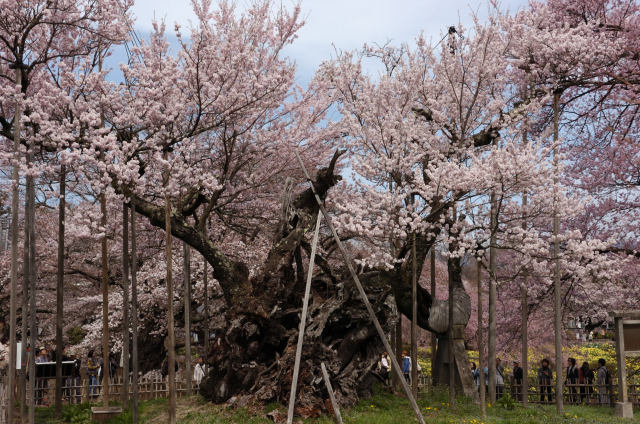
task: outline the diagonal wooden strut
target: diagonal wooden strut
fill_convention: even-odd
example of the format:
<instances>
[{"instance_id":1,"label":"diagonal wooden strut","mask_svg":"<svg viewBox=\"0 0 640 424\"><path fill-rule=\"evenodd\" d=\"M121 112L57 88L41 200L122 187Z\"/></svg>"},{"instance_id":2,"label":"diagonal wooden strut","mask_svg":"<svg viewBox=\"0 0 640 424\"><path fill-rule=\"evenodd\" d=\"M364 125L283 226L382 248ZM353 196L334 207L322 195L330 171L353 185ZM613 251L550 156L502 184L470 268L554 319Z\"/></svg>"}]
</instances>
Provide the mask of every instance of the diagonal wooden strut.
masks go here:
<instances>
[{"instance_id":1,"label":"diagonal wooden strut","mask_svg":"<svg viewBox=\"0 0 640 424\"><path fill-rule=\"evenodd\" d=\"M310 290L315 258L320 226L322 215L318 214L312 245L308 272L303 303L303 307L302 311L297 344L294 369L291 387L288 411L287 423L292 424L293 420L296 394L303 342L310 294Z\"/></svg>"},{"instance_id":2,"label":"diagonal wooden strut","mask_svg":"<svg viewBox=\"0 0 640 424\"><path fill-rule=\"evenodd\" d=\"M384 346L392 362L392 366L397 370L401 369L382 328L376 316L359 279L353 267L351 258L342 243L323 204L303 163L297 151L295 153L298 161L305 175L306 179L310 182L311 188L317 203L334 238L343 257L345 263L353 279L362 300ZM400 378L401 383L406 395L409 400L417 418L420 424L426 424L406 379Z\"/></svg>"}]
</instances>

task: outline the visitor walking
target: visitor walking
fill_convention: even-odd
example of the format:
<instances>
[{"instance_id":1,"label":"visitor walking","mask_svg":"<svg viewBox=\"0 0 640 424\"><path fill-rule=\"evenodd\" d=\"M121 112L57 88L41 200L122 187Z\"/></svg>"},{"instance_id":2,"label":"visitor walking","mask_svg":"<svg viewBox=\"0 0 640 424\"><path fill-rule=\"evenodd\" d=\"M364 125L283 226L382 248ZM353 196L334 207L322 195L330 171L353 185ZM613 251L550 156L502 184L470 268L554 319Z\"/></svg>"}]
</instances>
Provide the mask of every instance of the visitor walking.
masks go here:
<instances>
[{"instance_id":1,"label":"visitor walking","mask_svg":"<svg viewBox=\"0 0 640 424\"><path fill-rule=\"evenodd\" d=\"M609 387L611 384L611 379L610 374L606 366L606 361L602 358L598 359L597 382L598 387L599 391L599 401L601 405L606 405L610 403L609 391Z\"/></svg>"},{"instance_id":2,"label":"visitor walking","mask_svg":"<svg viewBox=\"0 0 640 424\"><path fill-rule=\"evenodd\" d=\"M520 366L519 360L513 360L513 375L512 394L513 398L518 401L522 401L523 390L522 386L523 376L523 370Z\"/></svg>"},{"instance_id":3,"label":"visitor walking","mask_svg":"<svg viewBox=\"0 0 640 424\"><path fill-rule=\"evenodd\" d=\"M383 352L381 356L380 365L380 373L385 385L389 386L390 382L389 381L389 375L390 367L387 352Z\"/></svg>"},{"instance_id":4,"label":"visitor walking","mask_svg":"<svg viewBox=\"0 0 640 424\"><path fill-rule=\"evenodd\" d=\"M403 351L402 354L402 371L406 381L410 383L411 365L411 359L408 355L407 351Z\"/></svg>"},{"instance_id":5,"label":"visitor walking","mask_svg":"<svg viewBox=\"0 0 640 424\"><path fill-rule=\"evenodd\" d=\"M89 380L89 389L88 394L90 399L95 399L98 395L98 375L100 367L100 363L95 357L95 353L93 349L88 352L87 359L87 373Z\"/></svg>"},{"instance_id":6,"label":"visitor walking","mask_svg":"<svg viewBox=\"0 0 640 424\"><path fill-rule=\"evenodd\" d=\"M475 362L471 362L471 374L475 384L478 390L479 390L479 371L476 366Z\"/></svg>"},{"instance_id":7,"label":"visitor walking","mask_svg":"<svg viewBox=\"0 0 640 424\"><path fill-rule=\"evenodd\" d=\"M593 390L592 386L594 378L594 372L590 368L588 362L584 361L579 371L580 397L580 403L590 403L591 397Z\"/></svg>"},{"instance_id":8,"label":"visitor walking","mask_svg":"<svg viewBox=\"0 0 640 424\"><path fill-rule=\"evenodd\" d=\"M540 399L542 403L551 403L552 401L552 390L551 392L553 374L551 369L549 360L545 357L541 362L541 366L538 371L538 382L540 389Z\"/></svg>"}]
</instances>

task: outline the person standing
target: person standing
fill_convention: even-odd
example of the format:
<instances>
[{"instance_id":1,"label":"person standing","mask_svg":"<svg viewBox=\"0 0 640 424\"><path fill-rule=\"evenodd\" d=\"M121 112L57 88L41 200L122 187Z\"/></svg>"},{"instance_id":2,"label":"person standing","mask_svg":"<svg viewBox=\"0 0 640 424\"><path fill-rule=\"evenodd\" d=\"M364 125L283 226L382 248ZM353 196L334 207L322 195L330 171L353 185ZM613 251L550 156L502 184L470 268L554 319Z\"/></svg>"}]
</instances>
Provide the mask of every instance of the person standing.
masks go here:
<instances>
[{"instance_id":1,"label":"person standing","mask_svg":"<svg viewBox=\"0 0 640 424\"><path fill-rule=\"evenodd\" d=\"M496 399L500 399L503 395L505 379L504 381L504 367L501 363L501 359L496 357Z\"/></svg>"},{"instance_id":2,"label":"person standing","mask_svg":"<svg viewBox=\"0 0 640 424\"><path fill-rule=\"evenodd\" d=\"M193 379L197 387L199 387L202 381L202 380L205 376L206 371L205 370L205 366L202 357L199 357L196 364L194 368Z\"/></svg>"},{"instance_id":3,"label":"person standing","mask_svg":"<svg viewBox=\"0 0 640 424\"><path fill-rule=\"evenodd\" d=\"M512 394L514 399L518 401L522 401L522 395L523 395L522 391L523 369L521 368L518 360L513 360L513 377Z\"/></svg>"},{"instance_id":4,"label":"person standing","mask_svg":"<svg viewBox=\"0 0 640 424\"><path fill-rule=\"evenodd\" d=\"M566 377L565 384L568 388L569 392L569 399L570 403L577 403L578 401L577 390L576 386L579 381L579 370L576 364L575 358L568 358L566 373Z\"/></svg>"},{"instance_id":5,"label":"person standing","mask_svg":"<svg viewBox=\"0 0 640 424\"><path fill-rule=\"evenodd\" d=\"M549 360L545 357L541 362L541 366L538 371L538 381L541 395L540 399L542 403L545 403L545 396L547 404L552 402L552 390L551 392L553 374L551 369Z\"/></svg>"},{"instance_id":6,"label":"person standing","mask_svg":"<svg viewBox=\"0 0 640 424\"><path fill-rule=\"evenodd\" d=\"M406 381L410 383L411 365L411 359L408 355L408 351L403 351L402 354L402 371Z\"/></svg>"},{"instance_id":7,"label":"person standing","mask_svg":"<svg viewBox=\"0 0 640 424\"><path fill-rule=\"evenodd\" d=\"M88 394L90 399L95 399L98 395L98 373L100 366L100 362L94 357L95 353L93 349L88 352L87 359L87 373L89 380L89 389Z\"/></svg>"},{"instance_id":8,"label":"person standing","mask_svg":"<svg viewBox=\"0 0 640 424\"><path fill-rule=\"evenodd\" d=\"M479 371L476 366L475 362L471 362L471 374L475 384L478 390L479 390Z\"/></svg>"},{"instance_id":9,"label":"person standing","mask_svg":"<svg viewBox=\"0 0 640 424\"><path fill-rule=\"evenodd\" d=\"M597 382L598 387L599 391L599 401L601 405L608 405L610 402L609 392L609 387L611 383L610 373L606 367L606 361L602 358L598 359Z\"/></svg>"},{"instance_id":10,"label":"person standing","mask_svg":"<svg viewBox=\"0 0 640 424\"><path fill-rule=\"evenodd\" d=\"M580 369L579 377L580 391L580 399L581 403L585 402L590 403L592 391L592 386L594 378L594 372L590 368L588 362L584 361Z\"/></svg>"},{"instance_id":11,"label":"person standing","mask_svg":"<svg viewBox=\"0 0 640 424\"><path fill-rule=\"evenodd\" d=\"M389 376L390 366L387 352L383 352L381 356L380 365L380 370L381 376L386 386L390 386Z\"/></svg>"},{"instance_id":12,"label":"person standing","mask_svg":"<svg viewBox=\"0 0 640 424\"><path fill-rule=\"evenodd\" d=\"M36 405L42 405L45 398L45 394L47 387L47 378L42 376L36 378L36 389L35 387L36 395ZM35 359L35 364L41 364L49 362L47 351L43 346L39 351L39 352ZM38 368L36 365L36 376Z\"/></svg>"}]
</instances>

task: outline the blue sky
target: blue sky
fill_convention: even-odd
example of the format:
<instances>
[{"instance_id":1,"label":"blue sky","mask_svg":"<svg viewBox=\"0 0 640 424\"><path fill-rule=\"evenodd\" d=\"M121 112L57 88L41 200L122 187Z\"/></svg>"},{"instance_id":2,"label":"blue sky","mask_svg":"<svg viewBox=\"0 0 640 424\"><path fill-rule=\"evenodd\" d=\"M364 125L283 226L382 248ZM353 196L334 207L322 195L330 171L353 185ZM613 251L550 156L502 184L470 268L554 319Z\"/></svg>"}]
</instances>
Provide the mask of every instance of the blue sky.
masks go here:
<instances>
[{"instance_id":1,"label":"blue sky","mask_svg":"<svg viewBox=\"0 0 640 424\"><path fill-rule=\"evenodd\" d=\"M308 80L319 63L335 54L335 50L351 50L359 48L365 43L374 43L383 44L388 41L397 44L412 41L421 33L437 42L448 27L459 22L469 26L471 12L477 12L479 16L487 16L487 1L477 0L449 0L445 1L431 0L303 0L301 4L306 23L299 33L299 38L285 53L298 64L298 79L302 84ZM142 36L149 32L153 20L164 20L171 32L175 21L186 28L195 18L192 12L190 0L137 0L133 8L133 13L136 18L136 29ZM501 0L500 6L513 12L526 4L528 0ZM115 52L112 62L113 67L120 61L127 61L123 52ZM239 0L235 2L241 7L249 4L249 0ZM289 6L295 3L291 0L282 0L283 6Z\"/></svg>"}]
</instances>

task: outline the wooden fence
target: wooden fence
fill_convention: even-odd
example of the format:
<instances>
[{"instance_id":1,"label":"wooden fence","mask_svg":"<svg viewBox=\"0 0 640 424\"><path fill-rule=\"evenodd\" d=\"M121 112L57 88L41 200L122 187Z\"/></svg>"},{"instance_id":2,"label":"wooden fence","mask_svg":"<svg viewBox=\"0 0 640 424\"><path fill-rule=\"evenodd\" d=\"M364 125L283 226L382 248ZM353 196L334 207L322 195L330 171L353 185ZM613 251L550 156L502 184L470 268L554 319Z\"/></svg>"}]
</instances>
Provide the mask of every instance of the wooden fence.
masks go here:
<instances>
[{"instance_id":1,"label":"wooden fence","mask_svg":"<svg viewBox=\"0 0 640 424\"><path fill-rule=\"evenodd\" d=\"M618 388L617 379L612 379L612 384L605 387L601 387L596 384L563 384L563 400L565 404L578 405L578 404L589 405L613 406L618 399ZM555 402L555 380L548 386L540 386L535 378L531 378L529 384L527 396L528 402L532 404L549 404ZM498 386L496 391L498 395L508 393L513 399L521 402L523 400L521 385L514 384L508 378L504 386ZM628 400L636 407L640 407L640 384L637 382L628 383ZM430 376L419 375L419 386L421 390L426 391L432 389L431 380Z\"/></svg>"},{"instance_id":2,"label":"wooden fence","mask_svg":"<svg viewBox=\"0 0 640 424\"><path fill-rule=\"evenodd\" d=\"M6 377L4 375L0 375L0 424L7 424L8 397L8 393Z\"/></svg>"},{"instance_id":3,"label":"wooden fence","mask_svg":"<svg viewBox=\"0 0 640 424\"><path fill-rule=\"evenodd\" d=\"M63 403L72 404L101 401L102 385L99 381L82 378L69 378L63 380ZM158 376L153 377L141 377L138 381L138 400L146 400L168 397L168 379ZM42 379L36 381L35 400L36 406L48 406L53 405L55 393L55 378L49 379ZM110 380L109 389L109 399L120 400L123 387L123 379L119 377ZM181 397L196 393L199 387L192 381L191 393L187 391L186 380L176 378L176 388L177 396ZM132 382L130 377L128 392L130 400L133 396ZM27 392L27 402L31 395Z\"/></svg>"}]
</instances>

